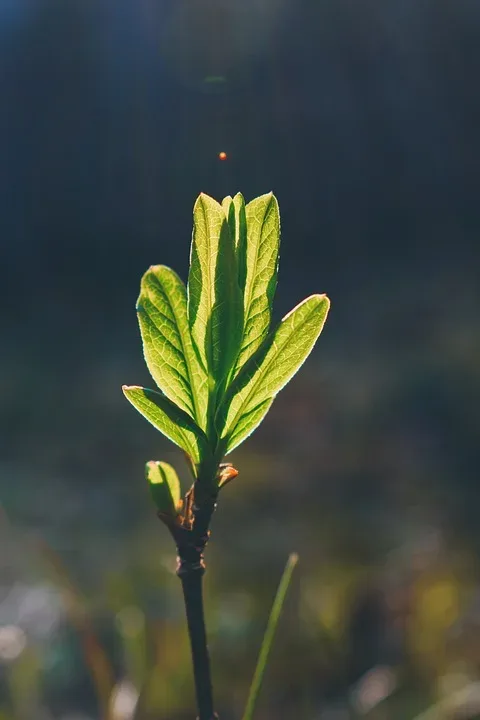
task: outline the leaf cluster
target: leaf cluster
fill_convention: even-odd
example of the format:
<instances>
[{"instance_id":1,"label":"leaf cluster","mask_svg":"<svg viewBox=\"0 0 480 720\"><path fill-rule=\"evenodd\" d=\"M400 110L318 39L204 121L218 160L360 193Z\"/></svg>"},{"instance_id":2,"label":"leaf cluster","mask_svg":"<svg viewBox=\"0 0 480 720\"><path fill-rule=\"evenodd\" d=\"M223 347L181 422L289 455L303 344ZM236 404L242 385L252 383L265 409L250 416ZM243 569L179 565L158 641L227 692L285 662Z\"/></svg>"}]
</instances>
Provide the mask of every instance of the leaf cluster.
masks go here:
<instances>
[{"instance_id":1,"label":"leaf cluster","mask_svg":"<svg viewBox=\"0 0 480 720\"><path fill-rule=\"evenodd\" d=\"M310 353L323 327L329 308L328 297L318 294L308 297L283 318L276 327L272 327L272 306L277 283L280 236L280 220L277 200L271 192L246 203L240 193L219 203L205 194L200 195L194 206L190 269L186 286L173 270L163 265L151 266L142 278L137 310L145 361L159 390L152 390L137 386L123 386L124 395L146 419L186 453L195 479L217 488L222 484L221 459L244 441L263 420L277 394L298 370ZM174 512L178 504L177 482L166 463L148 463L147 475L158 497L171 486L170 498L156 503Z\"/></svg>"}]
</instances>

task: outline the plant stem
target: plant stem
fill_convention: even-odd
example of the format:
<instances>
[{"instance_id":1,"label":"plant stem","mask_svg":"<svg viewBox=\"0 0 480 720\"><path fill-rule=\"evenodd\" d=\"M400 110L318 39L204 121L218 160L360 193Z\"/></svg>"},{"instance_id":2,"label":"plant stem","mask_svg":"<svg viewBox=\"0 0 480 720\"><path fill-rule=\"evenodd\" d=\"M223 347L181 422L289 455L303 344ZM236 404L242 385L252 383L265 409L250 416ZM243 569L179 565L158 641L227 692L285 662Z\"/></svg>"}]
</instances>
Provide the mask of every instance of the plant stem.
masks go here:
<instances>
[{"instance_id":1,"label":"plant stem","mask_svg":"<svg viewBox=\"0 0 480 720\"><path fill-rule=\"evenodd\" d=\"M210 663L205 628L203 598L203 577L205 570L205 564L203 554L209 538L209 527L211 518L216 506L216 496L204 492L202 487L197 481L186 497L186 507L183 524L173 523L160 514L161 519L166 523L177 545L177 574L181 581L183 591L191 649L198 710L199 714L197 720L219 720L213 708L213 694L210 669Z\"/></svg>"},{"instance_id":2,"label":"plant stem","mask_svg":"<svg viewBox=\"0 0 480 720\"><path fill-rule=\"evenodd\" d=\"M204 568L180 575L183 590L191 648L198 709L199 713L198 720L213 720L219 717L213 711L213 695L210 668L210 662L207 644L204 617L202 583Z\"/></svg>"}]
</instances>

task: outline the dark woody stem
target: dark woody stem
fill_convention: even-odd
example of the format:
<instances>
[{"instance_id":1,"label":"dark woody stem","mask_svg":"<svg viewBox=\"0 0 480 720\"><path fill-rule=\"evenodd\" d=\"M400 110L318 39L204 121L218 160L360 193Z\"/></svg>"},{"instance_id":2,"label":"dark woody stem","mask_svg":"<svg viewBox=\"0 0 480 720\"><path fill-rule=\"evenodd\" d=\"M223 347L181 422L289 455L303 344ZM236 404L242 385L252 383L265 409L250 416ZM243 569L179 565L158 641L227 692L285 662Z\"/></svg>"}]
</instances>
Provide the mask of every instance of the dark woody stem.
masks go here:
<instances>
[{"instance_id":1,"label":"dark woody stem","mask_svg":"<svg viewBox=\"0 0 480 720\"><path fill-rule=\"evenodd\" d=\"M216 496L205 495L197 481L187 495L185 505L185 512L182 523L173 522L162 515L159 516L167 525L177 545L177 572L182 584L192 656L198 711L198 720L218 720L218 716L214 711L210 664L205 627L202 586L205 564L203 555L209 536L209 527L211 518L216 506Z\"/></svg>"},{"instance_id":2,"label":"dark woody stem","mask_svg":"<svg viewBox=\"0 0 480 720\"><path fill-rule=\"evenodd\" d=\"M219 717L213 711L213 696L210 669L210 662L207 644L204 617L202 589L202 570L180 576L182 583L189 633L193 665L198 711L198 720L213 720Z\"/></svg>"}]
</instances>

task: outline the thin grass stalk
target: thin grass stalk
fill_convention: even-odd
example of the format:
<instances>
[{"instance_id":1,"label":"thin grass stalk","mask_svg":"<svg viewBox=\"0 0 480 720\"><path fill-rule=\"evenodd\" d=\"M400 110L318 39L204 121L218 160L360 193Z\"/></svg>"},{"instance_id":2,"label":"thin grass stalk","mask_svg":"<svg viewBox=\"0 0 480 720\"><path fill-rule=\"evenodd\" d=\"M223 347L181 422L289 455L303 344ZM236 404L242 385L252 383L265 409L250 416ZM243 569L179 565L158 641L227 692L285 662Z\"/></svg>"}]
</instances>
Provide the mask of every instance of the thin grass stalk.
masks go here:
<instances>
[{"instance_id":1,"label":"thin grass stalk","mask_svg":"<svg viewBox=\"0 0 480 720\"><path fill-rule=\"evenodd\" d=\"M294 569L298 561L298 555L295 553L291 553L288 559L273 603L258 659L252 682L250 687L248 699L242 720L252 720L256 704L263 680L270 652L273 644L274 638Z\"/></svg>"}]
</instances>

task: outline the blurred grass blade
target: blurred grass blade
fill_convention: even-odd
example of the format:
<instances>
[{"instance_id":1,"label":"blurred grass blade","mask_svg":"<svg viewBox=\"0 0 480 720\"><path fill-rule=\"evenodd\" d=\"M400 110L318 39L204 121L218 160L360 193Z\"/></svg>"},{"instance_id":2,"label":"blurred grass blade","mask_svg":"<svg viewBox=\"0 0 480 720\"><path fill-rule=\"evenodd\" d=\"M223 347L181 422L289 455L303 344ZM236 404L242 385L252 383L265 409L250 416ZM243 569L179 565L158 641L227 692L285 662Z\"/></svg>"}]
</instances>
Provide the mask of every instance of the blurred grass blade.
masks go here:
<instances>
[{"instance_id":1,"label":"blurred grass blade","mask_svg":"<svg viewBox=\"0 0 480 720\"><path fill-rule=\"evenodd\" d=\"M219 408L216 421L220 435L225 444L226 452L230 452L244 440L262 421L276 395L288 382L298 370L310 353L323 328L330 305L328 298L324 295L312 295L294 308L267 337L230 385L223 402Z\"/></svg>"},{"instance_id":2,"label":"blurred grass blade","mask_svg":"<svg viewBox=\"0 0 480 720\"><path fill-rule=\"evenodd\" d=\"M252 720L256 702L258 698L277 627L294 569L298 561L298 555L295 553L291 553L288 559L276 594L271 611L252 682L250 689L246 707L242 720Z\"/></svg>"},{"instance_id":3,"label":"blurred grass blade","mask_svg":"<svg viewBox=\"0 0 480 720\"><path fill-rule=\"evenodd\" d=\"M123 392L132 405L156 428L169 439L183 449L189 456L197 466L208 454L207 439L203 432L195 423L191 417L162 394L139 386L123 386Z\"/></svg>"},{"instance_id":4,"label":"blurred grass blade","mask_svg":"<svg viewBox=\"0 0 480 720\"><path fill-rule=\"evenodd\" d=\"M158 386L166 396L191 416L201 428L205 430L208 399L207 375L199 360L192 343L187 313L187 294L185 285L173 270L163 265L157 265L149 268L142 278L140 294L137 303L137 311L146 363L151 374Z\"/></svg>"},{"instance_id":5,"label":"blurred grass blade","mask_svg":"<svg viewBox=\"0 0 480 720\"><path fill-rule=\"evenodd\" d=\"M234 244L224 210L220 204L206 194L201 194L195 203L194 212L194 226L191 250L191 263L188 282L188 314L192 336L204 365L209 370L212 391L225 380L236 359L240 343L243 324L243 306L237 276L237 268Z\"/></svg>"},{"instance_id":6,"label":"blurred grass blade","mask_svg":"<svg viewBox=\"0 0 480 720\"><path fill-rule=\"evenodd\" d=\"M239 281L244 297L244 330L237 365L237 372L258 348L268 332L270 325L273 300L277 282L280 233L280 220L277 200L271 192L255 199L242 208L243 196L233 198L238 229L236 247L239 272Z\"/></svg>"}]
</instances>

